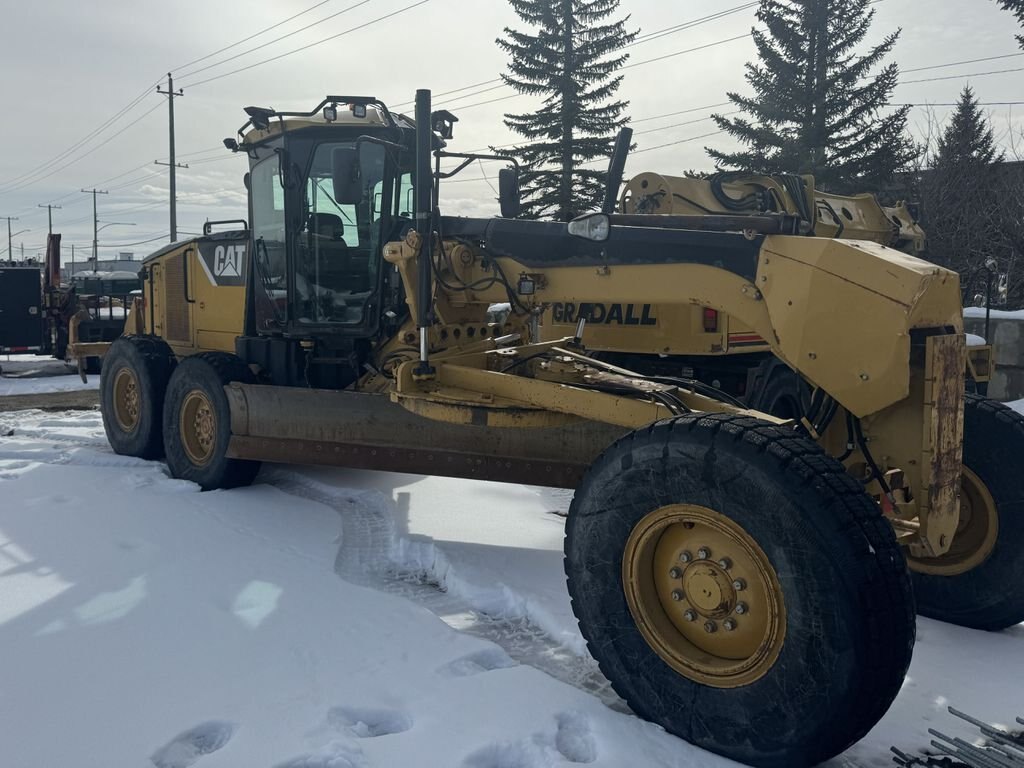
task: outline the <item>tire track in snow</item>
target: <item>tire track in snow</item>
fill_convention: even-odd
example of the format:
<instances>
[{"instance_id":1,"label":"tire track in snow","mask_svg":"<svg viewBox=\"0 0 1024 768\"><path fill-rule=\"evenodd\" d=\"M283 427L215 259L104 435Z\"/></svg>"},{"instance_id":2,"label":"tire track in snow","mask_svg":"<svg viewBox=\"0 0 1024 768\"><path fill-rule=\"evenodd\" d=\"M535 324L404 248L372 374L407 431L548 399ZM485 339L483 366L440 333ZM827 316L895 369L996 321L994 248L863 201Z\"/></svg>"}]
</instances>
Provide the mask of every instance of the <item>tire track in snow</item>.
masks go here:
<instances>
[{"instance_id":1,"label":"tire track in snow","mask_svg":"<svg viewBox=\"0 0 1024 768\"><path fill-rule=\"evenodd\" d=\"M379 492L338 488L317 482L294 471L275 468L261 474L260 481L270 484L282 492L317 502L336 510L342 519L342 541L335 563L335 572L347 581L407 599L429 610L456 630L495 643L513 660L544 672L552 677L593 695L613 710L631 714L631 710L615 692L592 658L578 655L555 640L532 622L528 615L488 615L448 589L444 580L451 564L436 544L401 537L396 531L390 507L393 503ZM428 567L412 567L399 554L415 550L414 563L430 562Z\"/></svg>"}]
</instances>

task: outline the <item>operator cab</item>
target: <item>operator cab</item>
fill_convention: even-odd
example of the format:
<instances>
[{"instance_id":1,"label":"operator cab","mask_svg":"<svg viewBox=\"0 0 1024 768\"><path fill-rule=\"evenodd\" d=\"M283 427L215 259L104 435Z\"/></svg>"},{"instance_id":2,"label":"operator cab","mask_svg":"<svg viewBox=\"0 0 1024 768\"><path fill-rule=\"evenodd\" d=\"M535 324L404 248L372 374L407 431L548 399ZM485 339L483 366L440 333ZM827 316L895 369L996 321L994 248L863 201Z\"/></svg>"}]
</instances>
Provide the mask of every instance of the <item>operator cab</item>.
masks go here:
<instances>
[{"instance_id":1,"label":"operator cab","mask_svg":"<svg viewBox=\"0 0 1024 768\"><path fill-rule=\"evenodd\" d=\"M358 375L360 352L380 331L384 316L399 318L407 314L404 299L391 287L381 258L383 244L402 235L411 226L413 154L414 125L402 116L394 117L384 104L372 98L329 96L311 113L292 113L252 107L245 109L251 119L238 131L242 141L224 140L228 149L247 152L251 166L247 179L252 246L252 268L249 272L245 330L237 345L240 356L268 371L275 382L340 387ZM312 347L321 359L352 360L344 373L320 367L311 372L307 358Z\"/></svg>"},{"instance_id":2,"label":"operator cab","mask_svg":"<svg viewBox=\"0 0 1024 768\"><path fill-rule=\"evenodd\" d=\"M232 149L246 151L250 159L249 190L254 260L254 331L256 335L284 334L293 337L315 335L371 336L378 328L381 306L381 246L404 218L403 204L411 187L412 157L400 147L409 141L413 126L400 118L397 122L381 103L352 97L330 97L311 113L286 113L248 107L252 127Z\"/></svg>"}]
</instances>

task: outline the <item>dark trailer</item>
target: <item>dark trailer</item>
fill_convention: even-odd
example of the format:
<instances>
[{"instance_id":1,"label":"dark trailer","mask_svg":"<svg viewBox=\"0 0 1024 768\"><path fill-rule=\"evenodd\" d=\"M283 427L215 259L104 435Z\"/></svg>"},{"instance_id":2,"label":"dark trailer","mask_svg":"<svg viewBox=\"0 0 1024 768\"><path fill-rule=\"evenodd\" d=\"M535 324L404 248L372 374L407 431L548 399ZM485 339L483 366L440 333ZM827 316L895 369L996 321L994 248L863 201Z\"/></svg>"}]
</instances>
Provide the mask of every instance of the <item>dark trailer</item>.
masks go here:
<instances>
[{"instance_id":1,"label":"dark trailer","mask_svg":"<svg viewBox=\"0 0 1024 768\"><path fill-rule=\"evenodd\" d=\"M39 352L43 350L42 277L38 267L0 267L0 354Z\"/></svg>"}]
</instances>

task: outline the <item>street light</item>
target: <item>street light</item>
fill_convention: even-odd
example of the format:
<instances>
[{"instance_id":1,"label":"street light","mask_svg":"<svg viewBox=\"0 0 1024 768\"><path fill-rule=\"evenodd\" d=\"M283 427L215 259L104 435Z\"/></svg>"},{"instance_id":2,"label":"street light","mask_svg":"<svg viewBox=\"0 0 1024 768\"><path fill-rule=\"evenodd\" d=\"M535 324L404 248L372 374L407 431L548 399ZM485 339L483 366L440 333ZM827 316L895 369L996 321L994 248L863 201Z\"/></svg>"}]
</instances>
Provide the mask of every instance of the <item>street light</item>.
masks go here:
<instances>
[{"instance_id":1,"label":"street light","mask_svg":"<svg viewBox=\"0 0 1024 768\"><path fill-rule=\"evenodd\" d=\"M97 232L109 226L115 225L132 226L136 225L135 223L123 222L107 222L97 228Z\"/></svg>"},{"instance_id":2,"label":"street light","mask_svg":"<svg viewBox=\"0 0 1024 768\"><path fill-rule=\"evenodd\" d=\"M13 255L12 240L14 235L15 236L32 230L28 229L24 229L17 232L12 233L9 226L8 228L9 232L8 243L8 261L13 264ZM9 220L8 223L10 225Z\"/></svg>"},{"instance_id":3,"label":"street light","mask_svg":"<svg viewBox=\"0 0 1024 768\"><path fill-rule=\"evenodd\" d=\"M127 226L135 226L135 223L127 222L107 222L100 226L96 227L94 231L93 252L93 268L96 272L98 264L98 232L107 227L116 225Z\"/></svg>"}]
</instances>

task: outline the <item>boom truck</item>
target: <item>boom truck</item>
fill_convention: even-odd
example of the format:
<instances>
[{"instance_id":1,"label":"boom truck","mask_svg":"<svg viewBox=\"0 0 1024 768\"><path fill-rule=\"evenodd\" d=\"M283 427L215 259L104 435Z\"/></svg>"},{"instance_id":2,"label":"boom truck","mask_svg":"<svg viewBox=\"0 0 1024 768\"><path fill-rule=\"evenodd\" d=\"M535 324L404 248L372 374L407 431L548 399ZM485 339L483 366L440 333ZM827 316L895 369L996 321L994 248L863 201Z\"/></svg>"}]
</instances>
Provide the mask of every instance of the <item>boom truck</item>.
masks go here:
<instances>
[{"instance_id":1,"label":"boom truck","mask_svg":"<svg viewBox=\"0 0 1024 768\"><path fill-rule=\"evenodd\" d=\"M751 765L785 768L818 764L858 741L885 713L904 680L915 638L915 611L966 626L996 630L1024 620L1023 474L1008 466L1024 449L1024 417L997 403L964 392L965 351L957 274L876 243L811 236L806 215L786 212L631 216L595 213L564 223L519 220L516 167L499 172L501 218L460 218L440 214L440 182L482 156L448 151L455 116L431 110L430 91L420 90L412 120L372 97L330 95L308 113L246 107L248 120L225 146L248 156L249 221L209 223L201 237L168 245L144 260L142 297L131 306L124 334L106 350L101 377L102 420L113 451L149 459L165 457L171 474L209 489L248 485L263 461L322 464L575 488L566 523L565 570L574 612L592 655L633 712L700 746ZM699 380L630 371L589 354L586 316L564 338L543 338L541 322L554 303L580 301L713 309L743 324L813 387L811 409L798 420L752 410L727 393ZM606 203L614 208L629 142L622 134L612 159ZM513 309L502 323L488 322L488 308L503 301Z\"/></svg>"}]
</instances>

